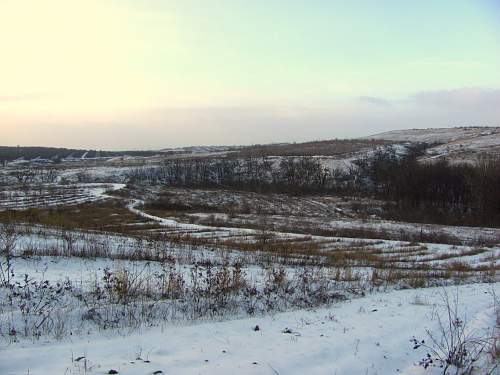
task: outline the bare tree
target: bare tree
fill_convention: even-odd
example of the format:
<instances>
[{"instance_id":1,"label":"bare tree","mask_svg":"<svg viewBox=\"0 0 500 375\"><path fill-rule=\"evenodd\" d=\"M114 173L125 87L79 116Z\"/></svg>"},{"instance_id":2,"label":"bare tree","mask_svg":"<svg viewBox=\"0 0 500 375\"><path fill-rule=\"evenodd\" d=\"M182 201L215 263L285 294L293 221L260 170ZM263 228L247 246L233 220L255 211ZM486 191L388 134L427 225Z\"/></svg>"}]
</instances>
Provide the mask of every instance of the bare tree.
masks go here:
<instances>
[{"instance_id":1,"label":"bare tree","mask_svg":"<svg viewBox=\"0 0 500 375\"><path fill-rule=\"evenodd\" d=\"M57 170L54 168L46 168L40 170L40 178L43 183L52 183L56 182L58 176L57 174Z\"/></svg>"},{"instance_id":2,"label":"bare tree","mask_svg":"<svg viewBox=\"0 0 500 375\"><path fill-rule=\"evenodd\" d=\"M33 168L24 168L13 171L9 174L16 179L20 184L25 185L26 185L33 181L37 174L36 170Z\"/></svg>"},{"instance_id":3,"label":"bare tree","mask_svg":"<svg viewBox=\"0 0 500 375\"><path fill-rule=\"evenodd\" d=\"M5 286L9 286L11 282L11 278L13 275L12 261L14 253L19 236L17 229L14 224L10 223L6 223L1 227L0 236L0 256L5 259L0 260L0 282Z\"/></svg>"}]
</instances>

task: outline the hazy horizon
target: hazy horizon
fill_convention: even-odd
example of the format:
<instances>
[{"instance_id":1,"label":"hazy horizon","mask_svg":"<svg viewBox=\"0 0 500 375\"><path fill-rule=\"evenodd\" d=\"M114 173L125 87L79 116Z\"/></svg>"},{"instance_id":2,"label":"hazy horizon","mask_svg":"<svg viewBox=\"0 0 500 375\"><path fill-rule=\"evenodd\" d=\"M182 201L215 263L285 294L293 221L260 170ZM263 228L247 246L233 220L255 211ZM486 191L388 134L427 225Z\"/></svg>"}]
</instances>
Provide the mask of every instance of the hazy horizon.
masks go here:
<instances>
[{"instance_id":1,"label":"hazy horizon","mask_svg":"<svg viewBox=\"0 0 500 375\"><path fill-rule=\"evenodd\" d=\"M199 143L172 145L168 145L154 148L152 147L146 147L142 148L138 147L109 147L91 146L87 147L85 144L79 143L73 145L61 143L37 144L0 144L0 147L37 147L60 148L86 150L109 151L160 151L166 149L170 149L192 147L208 147L223 146L232 147L274 144L297 143L303 143L319 141L326 141L336 139L345 139L368 138L372 135L376 135L382 133L401 130L411 130L415 129L420 130L424 130L429 128L401 128L387 129L379 133L361 134L354 136L347 136L343 137L334 135L330 137L314 138L305 138L289 140L284 140L276 139L263 142L237 143ZM442 127L430 128L433 129L445 128L478 127L483 128L494 127L498 128L499 126L482 126L460 126Z\"/></svg>"},{"instance_id":2,"label":"hazy horizon","mask_svg":"<svg viewBox=\"0 0 500 375\"><path fill-rule=\"evenodd\" d=\"M190 0L155 1L109 0L0 0L0 42L3 48L0 63L0 145L46 146L93 149L121 150L156 149L197 145L241 145L359 137L396 129L467 126L500 126L500 3L494 0L401 2L394 0L341 2L337 1L283 1L249 2L242 0L209 2Z\"/></svg>"}]
</instances>

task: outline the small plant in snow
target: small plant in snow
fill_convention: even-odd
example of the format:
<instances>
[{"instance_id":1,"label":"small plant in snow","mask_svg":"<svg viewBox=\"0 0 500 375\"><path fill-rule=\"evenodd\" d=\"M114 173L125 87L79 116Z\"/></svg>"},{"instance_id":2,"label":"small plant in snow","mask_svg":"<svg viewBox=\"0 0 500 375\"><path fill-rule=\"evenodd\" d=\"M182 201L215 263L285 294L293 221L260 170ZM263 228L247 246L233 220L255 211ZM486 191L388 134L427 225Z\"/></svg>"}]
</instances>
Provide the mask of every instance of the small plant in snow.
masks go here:
<instances>
[{"instance_id":1,"label":"small plant in snow","mask_svg":"<svg viewBox=\"0 0 500 375\"><path fill-rule=\"evenodd\" d=\"M419 365L426 369L432 367L442 368L442 375L467 375L474 374L475 370L481 367L481 360L494 343L494 338L478 334L468 328L465 319L460 316L458 294L456 294L452 300L445 290L442 296L446 313L436 315L438 323L438 333L427 330L428 341L413 338L410 340L414 350L421 348L428 350L425 357L420 360ZM489 374L493 372L483 372Z\"/></svg>"},{"instance_id":2,"label":"small plant in snow","mask_svg":"<svg viewBox=\"0 0 500 375\"><path fill-rule=\"evenodd\" d=\"M9 335L15 338L19 335L37 338L46 333L51 332L58 337L62 336L65 332L64 320L60 319L57 311L65 305L65 293L72 291L72 285L70 281L60 282L53 284L46 280L41 282L30 280L26 274L21 282L16 282L12 285L11 292L8 296L10 305L11 305L20 318L9 328Z\"/></svg>"}]
</instances>

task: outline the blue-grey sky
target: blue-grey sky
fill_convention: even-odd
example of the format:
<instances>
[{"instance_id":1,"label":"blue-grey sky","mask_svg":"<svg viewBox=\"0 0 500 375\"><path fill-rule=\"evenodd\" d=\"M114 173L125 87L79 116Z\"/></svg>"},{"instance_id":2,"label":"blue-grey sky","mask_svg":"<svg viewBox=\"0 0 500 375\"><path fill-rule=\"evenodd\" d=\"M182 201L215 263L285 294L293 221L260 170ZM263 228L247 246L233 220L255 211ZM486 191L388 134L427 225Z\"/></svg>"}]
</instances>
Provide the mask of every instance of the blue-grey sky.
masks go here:
<instances>
[{"instance_id":1,"label":"blue-grey sky","mask_svg":"<svg viewBox=\"0 0 500 375\"><path fill-rule=\"evenodd\" d=\"M149 0L0 0L0 114L1 144L46 145L103 148L155 148L196 144L242 144L360 136L397 128L476 125L500 125L500 0L379 0L375 1L271 0Z\"/></svg>"}]
</instances>

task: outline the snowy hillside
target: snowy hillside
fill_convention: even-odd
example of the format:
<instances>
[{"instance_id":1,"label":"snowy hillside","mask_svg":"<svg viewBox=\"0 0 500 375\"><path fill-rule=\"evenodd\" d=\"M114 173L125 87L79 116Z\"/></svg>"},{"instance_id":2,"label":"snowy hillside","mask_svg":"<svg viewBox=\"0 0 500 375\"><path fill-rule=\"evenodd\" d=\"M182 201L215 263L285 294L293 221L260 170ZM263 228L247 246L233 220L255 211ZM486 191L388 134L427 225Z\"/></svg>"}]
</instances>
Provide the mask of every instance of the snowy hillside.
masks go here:
<instances>
[{"instance_id":1,"label":"snowy hillside","mask_svg":"<svg viewBox=\"0 0 500 375\"><path fill-rule=\"evenodd\" d=\"M376 134L365 138L374 139L381 139L397 141L408 141L432 143L445 143L468 139L473 139L479 137L485 137L496 138L500 137L500 127L460 127L458 128L438 128L416 129L397 130Z\"/></svg>"},{"instance_id":2,"label":"snowy hillside","mask_svg":"<svg viewBox=\"0 0 500 375\"><path fill-rule=\"evenodd\" d=\"M387 132L374 135L366 138L375 139L380 139L396 141L403 141L420 142L432 144L437 144L426 150L426 156L422 159L426 160L442 158L448 158L453 161L469 161L474 160L483 155L500 155L500 127L462 127L458 128L438 128L418 129L400 130Z\"/></svg>"},{"instance_id":3,"label":"snowy hillside","mask_svg":"<svg viewBox=\"0 0 500 375\"><path fill-rule=\"evenodd\" d=\"M184 155L209 156L213 155L224 154L235 151L242 147L236 146L187 146L189 147L167 148L160 150L161 153L168 155Z\"/></svg>"}]
</instances>

